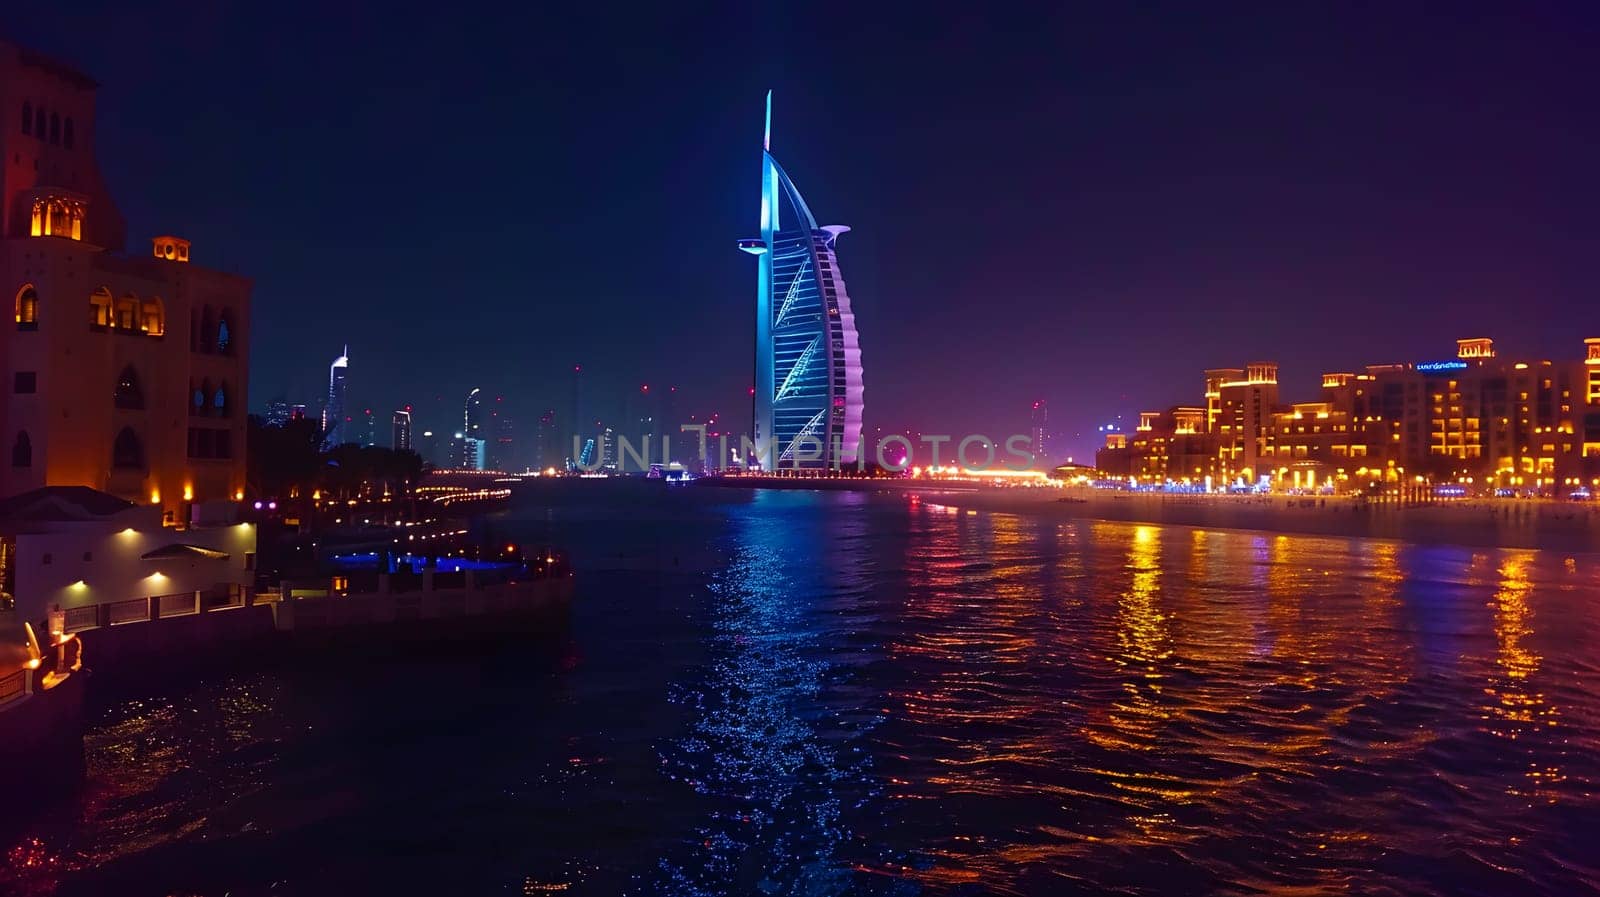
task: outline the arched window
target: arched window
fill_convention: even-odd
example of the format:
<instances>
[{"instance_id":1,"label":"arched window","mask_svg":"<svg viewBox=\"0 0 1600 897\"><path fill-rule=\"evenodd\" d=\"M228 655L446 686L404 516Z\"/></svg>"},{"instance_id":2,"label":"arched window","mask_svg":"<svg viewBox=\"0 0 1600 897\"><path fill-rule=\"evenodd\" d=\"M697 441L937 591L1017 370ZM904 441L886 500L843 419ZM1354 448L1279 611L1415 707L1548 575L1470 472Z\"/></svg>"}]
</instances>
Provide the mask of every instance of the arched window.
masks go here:
<instances>
[{"instance_id":1,"label":"arched window","mask_svg":"<svg viewBox=\"0 0 1600 897\"><path fill-rule=\"evenodd\" d=\"M201 385L195 391L193 396L194 414L201 416L210 416L212 389L209 379L201 380Z\"/></svg>"},{"instance_id":2,"label":"arched window","mask_svg":"<svg viewBox=\"0 0 1600 897\"><path fill-rule=\"evenodd\" d=\"M114 394L114 404L116 408L131 410L141 410L145 408L145 402L138 376L131 365L124 367L117 381Z\"/></svg>"},{"instance_id":3,"label":"arched window","mask_svg":"<svg viewBox=\"0 0 1600 897\"><path fill-rule=\"evenodd\" d=\"M215 391L212 402L213 407L217 416L225 417L229 416L230 409L227 384L225 382Z\"/></svg>"},{"instance_id":4,"label":"arched window","mask_svg":"<svg viewBox=\"0 0 1600 897\"><path fill-rule=\"evenodd\" d=\"M114 324L117 328L130 331L137 330L139 321L139 301L132 294L126 294L116 301Z\"/></svg>"},{"instance_id":5,"label":"arched window","mask_svg":"<svg viewBox=\"0 0 1600 897\"><path fill-rule=\"evenodd\" d=\"M112 465L114 469L143 469L145 465L144 451L141 441L131 428L125 426L118 434L114 442L112 457Z\"/></svg>"},{"instance_id":6,"label":"arched window","mask_svg":"<svg viewBox=\"0 0 1600 897\"><path fill-rule=\"evenodd\" d=\"M106 287L101 287L91 294L91 311L90 320L91 326L99 328L109 328L113 322L113 316L112 312L113 300L111 292Z\"/></svg>"},{"instance_id":7,"label":"arched window","mask_svg":"<svg viewBox=\"0 0 1600 897\"><path fill-rule=\"evenodd\" d=\"M224 309L221 314L221 318L217 328L216 351L222 354L233 355L232 325L231 310Z\"/></svg>"},{"instance_id":8,"label":"arched window","mask_svg":"<svg viewBox=\"0 0 1600 897\"><path fill-rule=\"evenodd\" d=\"M32 284L25 284L17 294L15 303L16 321L19 330L28 330L37 329L38 317L38 300L37 293Z\"/></svg>"},{"instance_id":9,"label":"arched window","mask_svg":"<svg viewBox=\"0 0 1600 897\"><path fill-rule=\"evenodd\" d=\"M52 144L60 144L60 119L58 113L51 113L50 118L50 130L49 139Z\"/></svg>"},{"instance_id":10,"label":"arched window","mask_svg":"<svg viewBox=\"0 0 1600 897\"><path fill-rule=\"evenodd\" d=\"M211 352L213 345L212 341L216 333L216 321L212 308L208 305L201 310L199 318L199 325L196 332L196 343L194 347L196 351L207 353Z\"/></svg>"},{"instance_id":11,"label":"arched window","mask_svg":"<svg viewBox=\"0 0 1600 897\"><path fill-rule=\"evenodd\" d=\"M31 441L27 431L19 431L14 442L12 452L12 467L25 468L31 467L32 455Z\"/></svg>"},{"instance_id":12,"label":"arched window","mask_svg":"<svg viewBox=\"0 0 1600 897\"><path fill-rule=\"evenodd\" d=\"M41 141L45 140L46 136L46 114L43 107L39 107L35 113L35 127L34 136Z\"/></svg>"},{"instance_id":13,"label":"arched window","mask_svg":"<svg viewBox=\"0 0 1600 897\"><path fill-rule=\"evenodd\" d=\"M164 332L164 305L158 296L142 300L140 318L140 330L149 336L162 336Z\"/></svg>"},{"instance_id":14,"label":"arched window","mask_svg":"<svg viewBox=\"0 0 1600 897\"><path fill-rule=\"evenodd\" d=\"M22 105L22 134L27 135L32 135L33 115L32 107L30 102L25 101Z\"/></svg>"},{"instance_id":15,"label":"arched window","mask_svg":"<svg viewBox=\"0 0 1600 897\"><path fill-rule=\"evenodd\" d=\"M72 119L69 117L65 119L62 140L64 148L70 149L74 149L74 125Z\"/></svg>"}]
</instances>

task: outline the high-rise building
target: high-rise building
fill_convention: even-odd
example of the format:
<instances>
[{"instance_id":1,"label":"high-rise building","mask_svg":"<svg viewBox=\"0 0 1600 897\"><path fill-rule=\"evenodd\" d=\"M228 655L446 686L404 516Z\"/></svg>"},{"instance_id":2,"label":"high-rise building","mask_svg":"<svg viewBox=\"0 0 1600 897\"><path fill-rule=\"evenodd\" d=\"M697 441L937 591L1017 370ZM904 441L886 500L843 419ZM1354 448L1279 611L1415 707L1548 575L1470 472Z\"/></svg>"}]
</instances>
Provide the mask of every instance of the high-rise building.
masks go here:
<instances>
[{"instance_id":1,"label":"high-rise building","mask_svg":"<svg viewBox=\"0 0 1600 897\"><path fill-rule=\"evenodd\" d=\"M1048 441L1048 409L1045 400L1036 400L1032 405L1030 420L1031 451L1035 458L1035 466L1045 468L1049 467Z\"/></svg>"},{"instance_id":2,"label":"high-rise building","mask_svg":"<svg viewBox=\"0 0 1600 897\"><path fill-rule=\"evenodd\" d=\"M565 455L557 429L555 410L547 408L540 416L538 420L536 455L535 463L542 469L560 468Z\"/></svg>"},{"instance_id":3,"label":"high-rise building","mask_svg":"<svg viewBox=\"0 0 1600 897\"><path fill-rule=\"evenodd\" d=\"M0 282L14 299L14 323L0 329L0 354L7 378L0 394L0 439L10 451L9 463L0 464L0 497L44 486L85 486L163 508L168 521L184 520L189 502L236 498L244 488L251 285L247 279L193 264L190 241L173 236L155 237L149 252L126 255L126 226L99 169L94 148L96 83L75 67L0 41Z\"/></svg>"},{"instance_id":4,"label":"high-rise building","mask_svg":"<svg viewBox=\"0 0 1600 897\"><path fill-rule=\"evenodd\" d=\"M483 415L482 405L480 397L481 388L474 388L468 394L464 403L463 420L464 424L460 437L460 444L462 452L459 462L463 469L474 470L484 469L486 465L486 452L484 444Z\"/></svg>"},{"instance_id":5,"label":"high-rise building","mask_svg":"<svg viewBox=\"0 0 1600 897\"><path fill-rule=\"evenodd\" d=\"M392 447L396 450L413 450L411 409L408 405L405 409L394 411L392 419Z\"/></svg>"},{"instance_id":6,"label":"high-rise building","mask_svg":"<svg viewBox=\"0 0 1600 897\"><path fill-rule=\"evenodd\" d=\"M593 434L594 429L588 418L584 400L581 364L574 364L571 372L569 405L566 419L559 436L562 444L561 453L563 457L574 463L581 463L582 447Z\"/></svg>"},{"instance_id":7,"label":"high-rise building","mask_svg":"<svg viewBox=\"0 0 1600 897\"><path fill-rule=\"evenodd\" d=\"M424 430L416 440L416 450L425 463L435 467L447 467L452 465L441 461L441 434L437 434L431 430Z\"/></svg>"},{"instance_id":8,"label":"high-rise building","mask_svg":"<svg viewBox=\"0 0 1600 897\"><path fill-rule=\"evenodd\" d=\"M617 435L611 427L604 427L598 435L602 442L601 453L601 465L606 471L617 471L619 462Z\"/></svg>"},{"instance_id":9,"label":"high-rise building","mask_svg":"<svg viewBox=\"0 0 1600 897\"><path fill-rule=\"evenodd\" d=\"M770 153L771 95L769 91L764 135L759 237L739 240L739 248L758 257L758 272L753 436L762 469L793 468L817 469L856 463L861 443L864 386L861 353L855 321L835 253L837 238L850 229L841 225L819 226L797 189Z\"/></svg>"},{"instance_id":10,"label":"high-rise building","mask_svg":"<svg viewBox=\"0 0 1600 897\"><path fill-rule=\"evenodd\" d=\"M371 408L367 408L363 410L363 428L364 435L361 441L362 446L376 446L376 416Z\"/></svg>"},{"instance_id":11,"label":"high-rise building","mask_svg":"<svg viewBox=\"0 0 1600 897\"><path fill-rule=\"evenodd\" d=\"M349 365L347 344L343 352L330 363L328 392L325 402L322 416L323 446L325 450L353 440L353 435L349 431L349 420L346 407Z\"/></svg>"},{"instance_id":12,"label":"high-rise building","mask_svg":"<svg viewBox=\"0 0 1600 897\"><path fill-rule=\"evenodd\" d=\"M485 439L490 443L486 461L490 469L505 471L516 470L518 466L515 457L515 440L514 423L503 403L503 397L497 395L493 408L489 414L489 431L485 433Z\"/></svg>"}]
</instances>

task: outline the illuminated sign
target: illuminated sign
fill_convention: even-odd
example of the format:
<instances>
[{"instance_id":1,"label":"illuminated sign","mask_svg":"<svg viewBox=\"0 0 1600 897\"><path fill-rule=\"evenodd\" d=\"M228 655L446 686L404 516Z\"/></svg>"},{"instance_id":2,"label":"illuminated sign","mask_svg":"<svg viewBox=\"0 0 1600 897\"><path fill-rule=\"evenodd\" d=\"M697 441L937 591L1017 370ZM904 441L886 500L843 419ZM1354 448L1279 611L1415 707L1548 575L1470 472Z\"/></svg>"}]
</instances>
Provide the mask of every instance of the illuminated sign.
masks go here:
<instances>
[{"instance_id":1,"label":"illuminated sign","mask_svg":"<svg viewBox=\"0 0 1600 897\"><path fill-rule=\"evenodd\" d=\"M1423 372L1434 372L1466 369L1469 365L1466 361L1453 360L1449 361L1442 361L1419 363L1414 366L1415 370Z\"/></svg>"}]
</instances>

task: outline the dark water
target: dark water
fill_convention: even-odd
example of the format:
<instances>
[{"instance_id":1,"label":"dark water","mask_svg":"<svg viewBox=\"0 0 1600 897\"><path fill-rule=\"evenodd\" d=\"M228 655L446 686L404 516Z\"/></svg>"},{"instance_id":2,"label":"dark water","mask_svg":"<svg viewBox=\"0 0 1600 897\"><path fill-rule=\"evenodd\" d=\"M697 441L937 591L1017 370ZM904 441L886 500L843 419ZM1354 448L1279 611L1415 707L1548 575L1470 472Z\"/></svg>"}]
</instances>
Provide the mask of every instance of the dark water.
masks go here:
<instances>
[{"instance_id":1,"label":"dark water","mask_svg":"<svg viewBox=\"0 0 1600 897\"><path fill-rule=\"evenodd\" d=\"M97 713L87 744L89 772L82 800L58 810L12 850L0 893L404 894L1579 894L1600 884L1600 669L1600 557L961 513L906 496L605 487L553 500L531 499L491 526L499 537L563 542L582 574L571 620L554 636L483 649L454 646L301 657L121 698Z\"/></svg>"}]
</instances>

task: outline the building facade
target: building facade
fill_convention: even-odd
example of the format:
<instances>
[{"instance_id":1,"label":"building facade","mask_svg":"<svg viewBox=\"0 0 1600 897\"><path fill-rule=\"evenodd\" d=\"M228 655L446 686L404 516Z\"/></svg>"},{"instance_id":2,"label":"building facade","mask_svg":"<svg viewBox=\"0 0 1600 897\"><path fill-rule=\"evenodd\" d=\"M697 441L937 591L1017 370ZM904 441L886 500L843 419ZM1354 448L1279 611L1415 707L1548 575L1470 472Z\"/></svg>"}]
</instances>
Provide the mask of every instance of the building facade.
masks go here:
<instances>
[{"instance_id":1,"label":"building facade","mask_svg":"<svg viewBox=\"0 0 1600 897\"><path fill-rule=\"evenodd\" d=\"M1149 483L1172 483L1211 488L1328 489L1346 491L1399 482L1455 483L1481 490L1506 489L1554 494L1600 487L1600 338L1584 340L1584 357L1568 361L1506 359L1498 355L1490 338L1459 339L1455 358L1419 362L1369 365L1362 371L1324 373L1318 401L1284 404L1278 401L1277 366L1269 362L1205 371L1205 405L1144 413L1131 439L1112 433L1097 455L1097 467L1105 473Z\"/></svg>"},{"instance_id":2,"label":"building facade","mask_svg":"<svg viewBox=\"0 0 1600 897\"><path fill-rule=\"evenodd\" d=\"M148 251L126 255L126 226L99 171L94 151L96 83L71 67L11 44L0 44L0 281L13 303L14 321L0 328L0 356L6 369L0 412L0 438L9 451L0 469L0 496L47 486L85 486L142 504L159 506L169 524L187 520L194 502L240 498L243 489L248 373L250 282L194 263L189 241L173 236L155 237Z\"/></svg>"},{"instance_id":3,"label":"building facade","mask_svg":"<svg viewBox=\"0 0 1600 897\"><path fill-rule=\"evenodd\" d=\"M836 257L837 238L850 229L841 225L819 226L797 189L770 153L771 96L769 92L763 155L759 237L740 240L739 248L758 257L753 441L760 469L822 469L856 463L861 449L864 386L860 345L854 317Z\"/></svg>"},{"instance_id":4,"label":"building facade","mask_svg":"<svg viewBox=\"0 0 1600 897\"><path fill-rule=\"evenodd\" d=\"M1030 426L1031 452L1035 456L1034 466L1040 469L1051 469L1048 441L1049 437L1048 424L1048 406L1044 400L1037 400L1032 403L1030 415Z\"/></svg>"},{"instance_id":5,"label":"building facade","mask_svg":"<svg viewBox=\"0 0 1600 897\"><path fill-rule=\"evenodd\" d=\"M392 419L392 437L391 444L393 449L403 451L413 450L412 421L411 410L409 406L407 408L393 412Z\"/></svg>"},{"instance_id":6,"label":"building facade","mask_svg":"<svg viewBox=\"0 0 1600 897\"><path fill-rule=\"evenodd\" d=\"M328 389L322 414L323 450L328 450L341 444L355 441L355 435L350 431L352 422L347 408L349 363L347 344L341 354L334 359L329 368Z\"/></svg>"}]
</instances>

